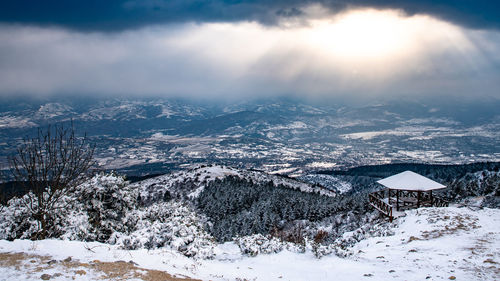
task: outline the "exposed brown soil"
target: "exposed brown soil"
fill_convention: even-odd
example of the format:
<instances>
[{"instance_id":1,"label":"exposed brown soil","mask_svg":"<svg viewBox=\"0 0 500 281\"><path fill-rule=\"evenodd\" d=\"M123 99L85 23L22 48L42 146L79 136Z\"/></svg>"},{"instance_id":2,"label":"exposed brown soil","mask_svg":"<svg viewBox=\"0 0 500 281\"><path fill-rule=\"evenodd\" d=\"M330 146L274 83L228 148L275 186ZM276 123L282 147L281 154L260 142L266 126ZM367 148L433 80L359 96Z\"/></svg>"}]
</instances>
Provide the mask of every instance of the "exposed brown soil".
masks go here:
<instances>
[{"instance_id":1,"label":"exposed brown soil","mask_svg":"<svg viewBox=\"0 0 500 281\"><path fill-rule=\"evenodd\" d=\"M433 239L438 238L443 236L457 233L459 231L467 231L479 228L478 222L478 218L472 217L466 217L459 215L454 215L452 216L448 215L444 215L440 213L435 213L429 216L428 222L433 223L437 221L440 221L448 223L443 228L439 228L434 230L426 231L421 232L424 239Z\"/></svg>"},{"instance_id":2,"label":"exposed brown soil","mask_svg":"<svg viewBox=\"0 0 500 281\"><path fill-rule=\"evenodd\" d=\"M175 277L163 271L141 268L130 262L121 261L109 262L103 262L96 260L89 263L84 263L75 261L70 258L63 260L56 260L49 256L44 256L22 253L0 253L0 267L13 267L17 270L36 276L49 269L56 269L58 273L51 275L43 274L45 278L50 277L64 276L71 278L79 276L86 275L91 272L102 280L120 280L139 279L147 281L176 281L180 280L187 281L193 281L198 279L191 279L185 276Z\"/></svg>"}]
</instances>

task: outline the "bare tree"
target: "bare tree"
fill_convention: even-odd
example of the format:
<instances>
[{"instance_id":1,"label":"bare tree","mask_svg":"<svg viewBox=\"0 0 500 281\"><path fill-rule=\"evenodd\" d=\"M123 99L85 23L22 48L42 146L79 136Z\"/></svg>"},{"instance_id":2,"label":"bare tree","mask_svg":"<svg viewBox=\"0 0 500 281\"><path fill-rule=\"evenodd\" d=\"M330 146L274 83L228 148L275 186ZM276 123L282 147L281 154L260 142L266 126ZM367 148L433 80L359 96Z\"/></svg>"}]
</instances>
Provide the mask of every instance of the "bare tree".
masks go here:
<instances>
[{"instance_id":1,"label":"bare tree","mask_svg":"<svg viewBox=\"0 0 500 281\"><path fill-rule=\"evenodd\" d=\"M70 128L66 128L62 125L48 126L46 131L39 129L37 135L31 138L27 137L23 139L14 156L9 157L9 162L12 173L17 182L24 185L26 189L31 191L25 197L24 203L34 218L39 224L39 231L34 239L45 239L52 225L51 216L58 208L63 208L60 203L61 198L65 195L74 187L82 183L95 163L93 159L95 145L90 145L86 136L80 138L76 136L72 123Z\"/></svg>"},{"instance_id":2,"label":"bare tree","mask_svg":"<svg viewBox=\"0 0 500 281\"><path fill-rule=\"evenodd\" d=\"M3 209L5 204L7 203L5 185L5 179L4 174L2 170L0 170L0 213Z\"/></svg>"}]
</instances>

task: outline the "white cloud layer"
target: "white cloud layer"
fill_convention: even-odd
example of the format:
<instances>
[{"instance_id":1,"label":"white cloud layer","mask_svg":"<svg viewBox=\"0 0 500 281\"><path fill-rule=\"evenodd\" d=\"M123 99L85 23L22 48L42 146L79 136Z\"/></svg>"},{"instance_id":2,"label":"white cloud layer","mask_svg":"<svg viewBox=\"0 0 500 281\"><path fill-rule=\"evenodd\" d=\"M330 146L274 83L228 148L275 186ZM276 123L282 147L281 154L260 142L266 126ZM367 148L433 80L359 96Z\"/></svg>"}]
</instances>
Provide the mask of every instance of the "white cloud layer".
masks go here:
<instances>
[{"instance_id":1,"label":"white cloud layer","mask_svg":"<svg viewBox=\"0 0 500 281\"><path fill-rule=\"evenodd\" d=\"M307 25L284 24L270 28L253 22L210 24L190 24L157 26L119 33L83 33L59 29L6 25L0 26L0 96L21 94L40 95L62 94L117 95L147 95L205 97L242 97L280 95L335 97L341 96L416 95L492 96L499 97L500 81L500 34L495 31L467 30L427 16L406 16L396 11L361 10L310 21Z\"/></svg>"}]
</instances>

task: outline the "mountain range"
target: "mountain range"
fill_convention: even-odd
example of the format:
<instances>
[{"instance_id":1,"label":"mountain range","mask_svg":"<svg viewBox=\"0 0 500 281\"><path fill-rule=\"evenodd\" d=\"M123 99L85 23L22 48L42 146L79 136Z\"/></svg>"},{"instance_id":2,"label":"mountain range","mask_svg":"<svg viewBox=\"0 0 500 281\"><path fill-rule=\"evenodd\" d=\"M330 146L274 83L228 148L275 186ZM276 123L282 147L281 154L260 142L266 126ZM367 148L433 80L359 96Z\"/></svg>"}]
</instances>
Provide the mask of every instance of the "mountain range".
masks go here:
<instances>
[{"instance_id":1,"label":"mountain range","mask_svg":"<svg viewBox=\"0 0 500 281\"><path fill-rule=\"evenodd\" d=\"M0 157L3 168L7 167L6 156L12 153L22 137L31 136L40 128L45 129L48 124L61 123L69 127L71 122L80 135L86 134L91 142L96 144L96 157L102 169L114 169L131 176L165 173L195 163L215 163L296 176L304 175L311 171L371 164L380 164L400 162L435 163L465 163L500 160L500 100L458 101L422 101L414 100L357 102L309 101L290 98L276 98L234 102L226 101L201 102L182 99L154 98L65 98L38 99L5 98L0 106Z\"/></svg>"}]
</instances>

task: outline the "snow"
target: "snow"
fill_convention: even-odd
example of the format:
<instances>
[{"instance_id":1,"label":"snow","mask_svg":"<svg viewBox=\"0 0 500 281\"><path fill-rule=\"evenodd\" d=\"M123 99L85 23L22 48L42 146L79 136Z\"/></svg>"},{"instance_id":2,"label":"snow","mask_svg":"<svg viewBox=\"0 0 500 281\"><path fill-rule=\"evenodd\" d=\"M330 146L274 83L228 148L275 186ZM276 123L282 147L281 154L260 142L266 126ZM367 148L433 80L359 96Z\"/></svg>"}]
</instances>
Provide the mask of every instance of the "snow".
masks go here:
<instances>
[{"instance_id":1,"label":"snow","mask_svg":"<svg viewBox=\"0 0 500 281\"><path fill-rule=\"evenodd\" d=\"M174 173L160 176L140 182L132 184L141 189L141 194L144 198L149 197L154 193L153 189L157 191L163 191L167 190L171 191L177 185L187 180L195 182L196 189L191 190L186 194L190 198L196 198L203 190L206 184L216 179L221 179L230 176L234 176L261 183L272 181L276 185L282 185L289 188L299 190L305 192L317 192L323 195L330 196L336 196L336 192L319 187L315 187L310 184L282 176L269 174L262 171L252 170L245 170L219 165L212 165L206 166L202 165ZM187 192L186 187L180 192Z\"/></svg>"},{"instance_id":2,"label":"snow","mask_svg":"<svg viewBox=\"0 0 500 281\"><path fill-rule=\"evenodd\" d=\"M325 169L332 168L338 165L336 164L338 163L324 162L313 162L309 164L307 164L308 167L313 168L321 168Z\"/></svg>"},{"instance_id":3,"label":"snow","mask_svg":"<svg viewBox=\"0 0 500 281\"><path fill-rule=\"evenodd\" d=\"M299 177L297 179L314 184L316 183L321 185L329 189L334 190L340 194L345 193L351 190L352 186L350 182L344 181L337 177L331 175L321 174L310 174Z\"/></svg>"},{"instance_id":4,"label":"snow","mask_svg":"<svg viewBox=\"0 0 500 281\"><path fill-rule=\"evenodd\" d=\"M33 127L37 125L29 119L31 118L29 118L18 116L12 116L6 115L8 116L3 115L5 116L0 116L0 129L9 128L18 128Z\"/></svg>"},{"instance_id":5,"label":"snow","mask_svg":"<svg viewBox=\"0 0 500 281\"><path fill-rule=\"evenodd\" d=\"M303 122L299 121L295 121L286 125L282 125L269 128L271 129L269 130L284 130L301 129L306 129L308 126Z\"/></svg>"},{"instance_id":6,"label":"snow","mask_svg":"<svg viewBox=\"0 0 500 281\"><path fill-rule=\"evenodd\" d=\"M282 169L275 170L271 172L269 173L271 174L288 174L293 172L297 170L299 168L284 168Z\"/></svg>"},{"instance_id":7,"label":"snow","mask_svg":"<svg viewBox=\"0 0 500 281\"><path fill-rule=\"evenodd\" d=\"M394 236L386 237L382 239L376 237L367 239L355 246L353 250L363 251L355 258L359 261L379 262L381 267L396 269L394 277L423 280L430 276L432 280L447 279L451 276L455 276L459 280L491 280L499 270L497 263L496 269L490 269L487 260L498 262L500 257L499 249L500 223L500 211L496 209L486 209L475 211L468 208L429 208L413 210L402 221ZM374 276L379 274L373 271Z\"/></svg>"},{"instance_id":8,"label":"snow","mask_svg":"<svg viewBox=\"0 0 500 281\"><path fill-rule=\"evenodd\" d=\"M486 125L464 128L451 127L457 125L452 122L446 122L441 119L437 119L429 125L417 125L421 122L417 119L415 123L410 120L400 122L401 126L392 129L376 131L370 131L341 134L340 137L349 140L355 140L368 141L380 137L397 137L419 138L423 137L428 139L432 139L440 137L455 137L474 136L493 137L498 136L498 133L490 128ZM438 123L448 126L434 126ZM428 119L429 122L434 119Z\"/></svg>"},{"instance_id":9,"label":"snow","mask_svg":"<svg viewBox=\"0 0 500 281\"><path fill-rule=\"evenodd\" d=\"M67 114L72 113L73 108L70 106L65 104L59 103L48 103L46 104L41 106L38 110L34 115L35 118L42 119L49 119Z\"/></svg>"},{"instance_id":10,"label":"snow","mask_svg":"<svg viewBox=\"0 0 500 281\"><path fill-rule=\"evenodd\" d=\"M498 278L500 258L500 209L476 209L450 207L446 208L422 208L406 212L407 216L397 220L393 227L394 235L381 237L370 237L362 240L347 249L351 254L344 259L332 254L317 260L309 246L304 254L286 250L272 254L262 254L252 257L241 254L237 245L233 241L216 246L216 259L206 260L188 258L173 250L163 248L150 250L123 250L117 246L93 242L89 243L72 241L50 240L35 241L23 240L8 241L0 240L0 253L23 253L50 257L61 261L69 256L82 262L130 260L138 264L139 268L160 270L179 276L188 276L205 280L310 280L427 280L449 280L453 275L458 280L493 280ZM0 267L0 280L14 279L19 280L40 279L28 274L25 269L18 271L13 267ZM100 272L90 272L85 276L78 276L79 280L93 280Z\"/></svg>"},{"instance_id":11,"label":"snow","mask_svg":"<svg viewBox=\"0 0 500 281\"><path fill-rule=\"evenodd\" d=\"M377 182L391 189L397 189L417 191L426 191L440 189L447 187L443 185L427 178L411 171L404 171L404 172L388 177L378 181Z\"/></svg>"}]
</instances>

